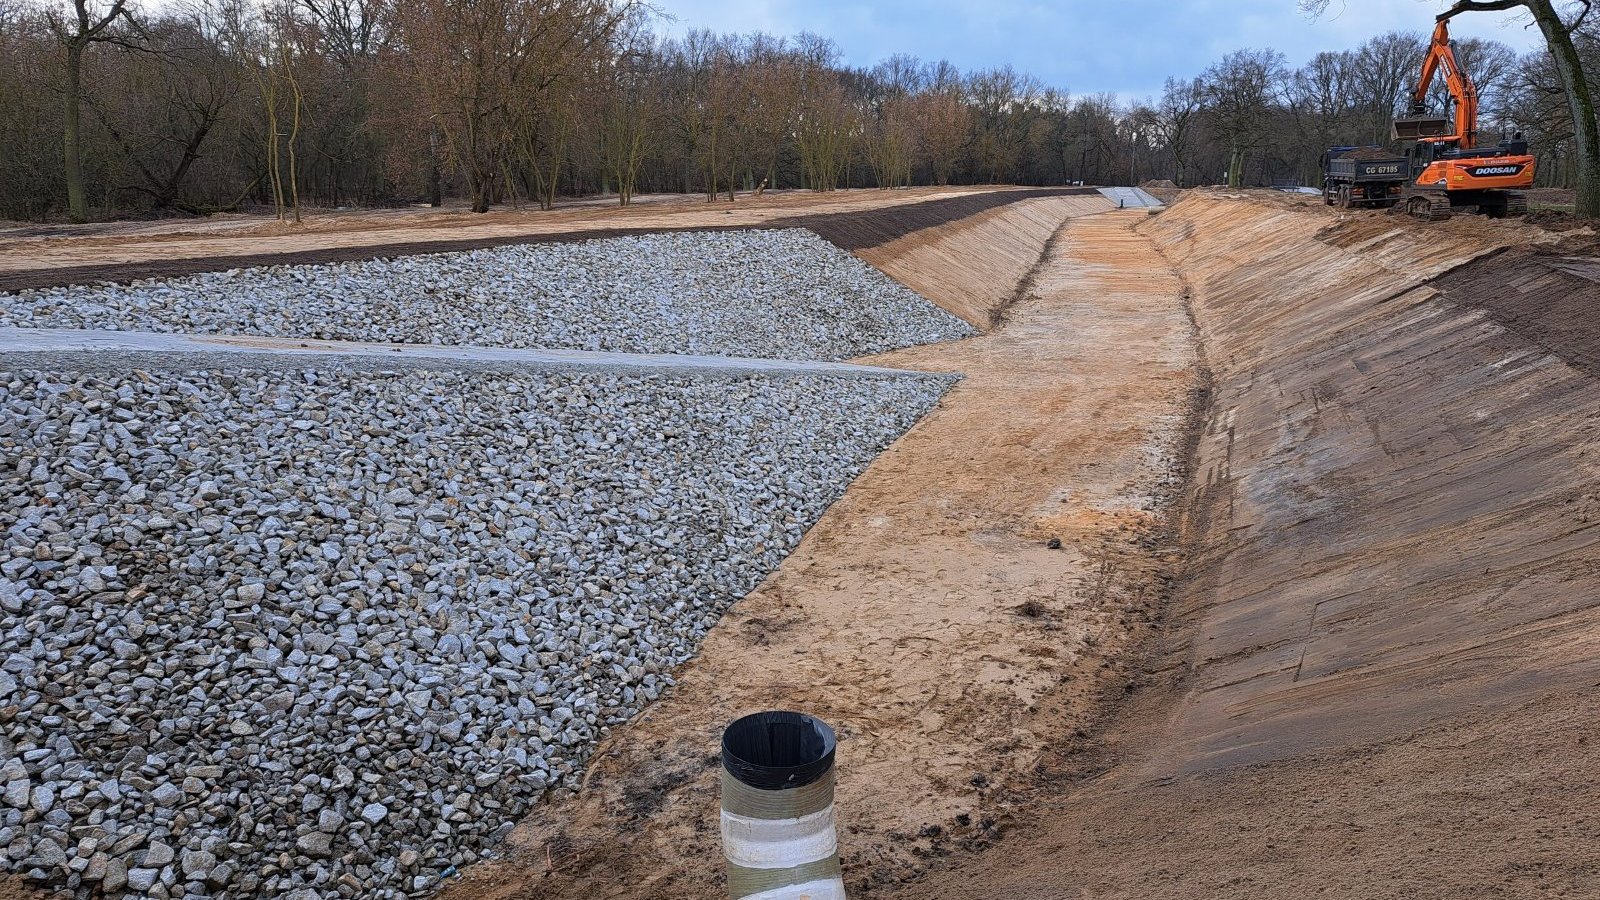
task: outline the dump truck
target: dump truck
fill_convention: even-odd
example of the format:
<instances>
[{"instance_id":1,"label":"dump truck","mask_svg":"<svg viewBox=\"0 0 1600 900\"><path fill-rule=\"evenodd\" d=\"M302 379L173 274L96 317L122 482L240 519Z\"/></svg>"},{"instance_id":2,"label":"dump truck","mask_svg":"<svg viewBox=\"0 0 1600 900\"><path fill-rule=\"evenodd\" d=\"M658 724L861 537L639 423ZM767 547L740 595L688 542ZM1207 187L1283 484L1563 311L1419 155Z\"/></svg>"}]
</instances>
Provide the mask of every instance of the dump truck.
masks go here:
<instances>
[{"instance_id":1,"label":"dump truck","mask_svg":"<svg viewBox=\"0 0 1600 900\"><path fill-rule=\"evenodd\" d=\"M1324 203L1342 208L1391 208L1401 200L1411 173L1409 158L1378 147L1334 147L1322 156L1322 190Z\"/></svg>"},{"instance_id":2,"label":"dump truck","mask_svg":"<svg viewBox=\"0 0 1600 900\"><path fill-rule=\"evenodd\" d=\"M1393 120L1393 138L1414 142L1410 169L1418 174L1404 192L1406 211L1424 220L1440 220L1459 213L1477 213L1496 218L1526 214L1527 206L1524 190L1534 184L1536 162L1520 133L1490 149L1477 147L1479 98L1471 77L1458 66L1449 37L1448 20L1458 9L1438 15L1419 83L1413 88L1410 115ZM1442 74L1455 111L1453 116L1428 115L1426 101L1435 74Z\"/></svg>"}]
</instances>

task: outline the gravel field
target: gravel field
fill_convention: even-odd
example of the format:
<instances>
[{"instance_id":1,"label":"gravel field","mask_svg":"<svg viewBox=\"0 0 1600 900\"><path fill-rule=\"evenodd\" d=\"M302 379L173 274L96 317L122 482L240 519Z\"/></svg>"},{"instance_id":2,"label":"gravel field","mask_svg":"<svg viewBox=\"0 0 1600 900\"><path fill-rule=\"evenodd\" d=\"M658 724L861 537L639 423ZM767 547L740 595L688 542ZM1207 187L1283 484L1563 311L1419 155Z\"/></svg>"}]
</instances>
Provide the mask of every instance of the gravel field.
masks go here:
<instances>
[{"instance_id":1,"label":"gravel field","mask_svg":"<svg viewBox=\"0 0 1600 900\"><path fill-rule=\"evenodd\" d=\"M416 343L835 360L972 335L971 327L853 256L802 228L648 235L562 244L529 245L338 264L241 269L162 281L49 289L0 295L0 326L86 328Z\"/></svg>"},{"instance_id":2,"label":"gravel field","mask_svg":"<svg viewBox=\"0 0 1600 900\"><path fill-rule=\"evenodd\" d=\"M409 371L380 373L324 368L90 375L0 371L0 864L80 895L125 890L153 896L394 897L426 893L442 874L476 858L551 786L572 786L598 737L658 695L724 609L759 582L876 454L933 405L951 380L933 377L704 377ZM150 321L296 331L340 297L338 337L479 341L562 334L554 307L573 308L548 286L607 256L598 245L510 249L381 263L194 279L187 287L97 288L81 296L147 308ZM811 318L782 349L727 307L688 313L724 280L765 297L778 289L742 267L807 236L763 232L751 257L733 249L749 236L713 235L710 250L678 236L603 242L661 262L696 246L670 279L640 281L641 263L607 277L607 291L638 295L644 321L593 305L583 340L624 342L653 328L702 342L725 330L736 352L864 352L841 336L857 324ZM433 318L402 322L387 289L414 282L449 298ZM479 297L450 286L512 263L522 272ZM518 312L504 327L442 325L464 309L488 305L479 322ZM857 268L834 258L801 279L820 297L823 280ZM247 314L237 307L247 283L266 301ZM129 312L100 320L149 327Z\"/></svg>"}]
</instances>

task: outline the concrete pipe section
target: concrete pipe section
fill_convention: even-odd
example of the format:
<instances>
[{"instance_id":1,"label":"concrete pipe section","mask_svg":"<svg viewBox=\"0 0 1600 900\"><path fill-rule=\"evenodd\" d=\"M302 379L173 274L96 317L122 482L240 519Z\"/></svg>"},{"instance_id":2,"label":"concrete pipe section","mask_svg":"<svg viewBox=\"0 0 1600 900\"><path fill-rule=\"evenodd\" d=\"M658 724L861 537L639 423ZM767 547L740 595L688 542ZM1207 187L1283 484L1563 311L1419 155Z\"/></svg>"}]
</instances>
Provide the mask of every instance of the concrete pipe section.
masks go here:
<instances>
[{"instance_id":1,"label":"concrete pipe section","mask_svg":"<svg viewBox=\"0 0 1600 900\"><path fill-rule=\"evenodd\" d=\"M721 832L727 865L729 896L737 900L840 900L845 897L838 851L833 797L836 738L831 728L820 720L795 712L762 712L743 717L728 726L723 735Z\"/></svg>"}]
</instances>

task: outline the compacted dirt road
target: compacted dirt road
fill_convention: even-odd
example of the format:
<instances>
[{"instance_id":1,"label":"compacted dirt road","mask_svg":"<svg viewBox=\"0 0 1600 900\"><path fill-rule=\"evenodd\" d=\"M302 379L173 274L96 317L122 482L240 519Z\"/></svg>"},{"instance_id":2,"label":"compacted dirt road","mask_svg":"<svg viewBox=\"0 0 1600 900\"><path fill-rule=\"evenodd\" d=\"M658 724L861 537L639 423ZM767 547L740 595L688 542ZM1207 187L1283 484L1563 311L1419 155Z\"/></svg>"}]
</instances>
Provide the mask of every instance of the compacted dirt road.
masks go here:
<instances>
[{"instance_id":1,"label":"compacted dirt road","mask_svg":"<svg viewBox=\"0 0 1600 900\"><path fill-rule=\"evenodd\" d=\"M1128 676L1126 648L1149 634L1167 559L1162 505L1175 485L1197 373L1195 344L1180 282L1134 226L1144 213L1109 213L1069 219L1002 326L981 338L890 353L872 362L967 374L940 407L878 459L767 582L728 614L681 673L676 690L603 745L577 798L543 806L510 837L507 861L470 870L447 897L714 897L722 894L715 772L720 726L760 708L798 708L823 717L841 733L838 792L847 880L857 892L915 875L951 849L986 845L1009 827L1011 806L1046 781L1066 778L1093 762L1054 755L1073 729L1091 730L1107 688L1120 696ZM1062 217L1105 207L1064 199L1036 201Z\"/></svg>"}]
</instances>

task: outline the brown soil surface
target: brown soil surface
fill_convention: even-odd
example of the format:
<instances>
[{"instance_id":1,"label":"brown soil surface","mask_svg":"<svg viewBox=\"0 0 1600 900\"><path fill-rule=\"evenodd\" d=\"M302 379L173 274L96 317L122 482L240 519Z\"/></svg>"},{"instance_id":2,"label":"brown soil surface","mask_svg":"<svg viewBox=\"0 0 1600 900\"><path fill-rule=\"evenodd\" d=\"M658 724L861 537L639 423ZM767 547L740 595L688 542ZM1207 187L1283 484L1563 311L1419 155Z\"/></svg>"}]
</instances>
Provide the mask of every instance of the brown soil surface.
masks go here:
<instances>
[{"instance_id":1,"label":"brown soil surface","mask_svg":"<svg viewBox=\"0 0 1600 900\"><path fill-rule=\"evenodd\" d=\"M1042 784L1060 784L1096 770L1096 756L1044 754L1065 739L1087 745L1099 711L1138 677L1126 651L1153 631L1168 561L1160 497L1172 485L1197 377L1191 324L1183 307L1182 285L1134 227L1144 213L1113 213L1070 219L1002 328L982 337L884 355L886 365L967 373L940 406L872 465L765 584L732 609L681 673L673 693L601 745L578 796L540 808L507 841L508 860L471 869L446 897L721 897L715 754L722 724L760 708L798 708L819 715L840 730L839 797L847 881L858 894L918 873L943 854L992 843L1010 825L1012 805ZM1058 215L1074 214L1081 200L1054 200Z\"/></svg>"},{"instance_id":2,"label":"brown soil surface","mask_svg":"<svg viewBox=\"0 0 1600 900\"><path fill-rule=\"evenodd\" d=\"M851 190L824 194L787 192L760 197L742 196L734 203L682 197L671 202L565 208L551 210L498 208L480 215L461 208L339 211L308 214L298 226L259 216L221 216L180 221L102 223L83 226L49 226L0 230L0 269L148 259L147 244L178 245L166 249L183 256L234 255L265 244L274 252L316 248L332 241L344 245L394 242L403 238L381 232L408 232L439 239L485 234L573 230L577 228L646 226L671 219L707 225L719 224L724 216L760 221L774 216L873 208L985 191L977 186L889 191ZM72 250L88 251L92 247L113 255L111 259L77 259ZM44 255L32 265L26 265L30 251Z\"/></svg>"},{"instance_id":3,"label":"brown soil surface","mask_svg":"<svg viewBox=\"0 0 1600 900\"><path fill-rule=\"evenodd\" d=\"M1170 179L1153 179L1139 184L1141 189L1155 197L1163 203L1170 206L1182 197L1184 190Z\"/></svg>"},{"instance_id":4,"label":"brown soil surface","mask_svg":"<svg viewBox=\"0 0 1600 900\"><path fill-rule=\"evenodd\" d=\"M1591 337L1534 342L1576 319L1567 272L1540 272L1520 250L1531 234L1522 228L1436 228L1403 220L1327 227L1328 215L1277 204L1211 198L1190 198L1143 228L1189 281L1215 388L1184 510L1188 557L1168 659L1186 661L1182 676L1129 708L1107 738L1120 762L1102 777L1034 806L1035 828L896 893L910 898L989 898L1600 897L1600 792L1593 725L1600 672L1600 465L1592 454L1600 426Z\"/></svg>"},{"instance_id":5,"label":"brown soil surface","mask_svg":"<svg viewBox=\"0 0 1600 900\"><path fill-rule=\"evenodd\" d=\"M861 258L984 331L995 325L1006 307L1031 287L1025 276L1037 265L1049 240L1058 230L1064 205L1060 199L1033 199L992 209L976 216L926 228L857 252ZM1073 200L1075 214L1085 214L1111 209L1113 203L1097 193Z\"/></svg>"},{"instance_id":6,"label":"brown soil surface","mask_svg":"<svg viewBox=\"0 0 1600 900\"><path fill-rule=\"evenodd\" d=\"M1404 155L1381 147L1357 147L1339 154L1339 158L1359 160L1370 160L1404 158Z\"/></svg>"},{"instance_id":7,"label":"brown soil surface","mask_svg":"<svg viewBox=\"0 0 1600 900\"><path fill-rule=\"evenodd\" d=\"M128 281L255 265L322 263L529 243L569 241L669 231L767 227L806 227L849 251L887 242L919 229L1032 197L1093 193L1093 189L964 189L841 192L831 195L787 195L777 198L749 198L734 204L683 203L536 212L382 214L317 216L294 228L276 223L215 231L98 234L0 239L0 292L99 281Z\"/></svg>"},{"instance_id":8,"label":"brown soil surface","mask_svg":"<svg viewBox=\"0 0 1600 900\"><path fill-rule=\"evenodd\" d=\"M1575 199L1576 191L1569 188L1536 188L1526 191L1530 206L1536 209L1541 207L1550 208L1559 208L1563 207L1570 211L1575 205Z\"/></svg>"},{"instance_id":9,"label":"brown soil surface","mask_svg":"<svg viewBox=\"0 0 1600 900\"><path fill-rule=\"evenodd\" d=\"M1499 324L1530 343L1548 351L1591 376L1600 376L1600 260L1592 256L1575 256L1547 249L1514 248L1470 263L1432 282L1430 286L1455 303L1484 310Z\"/></svg>"}]
</instances>

